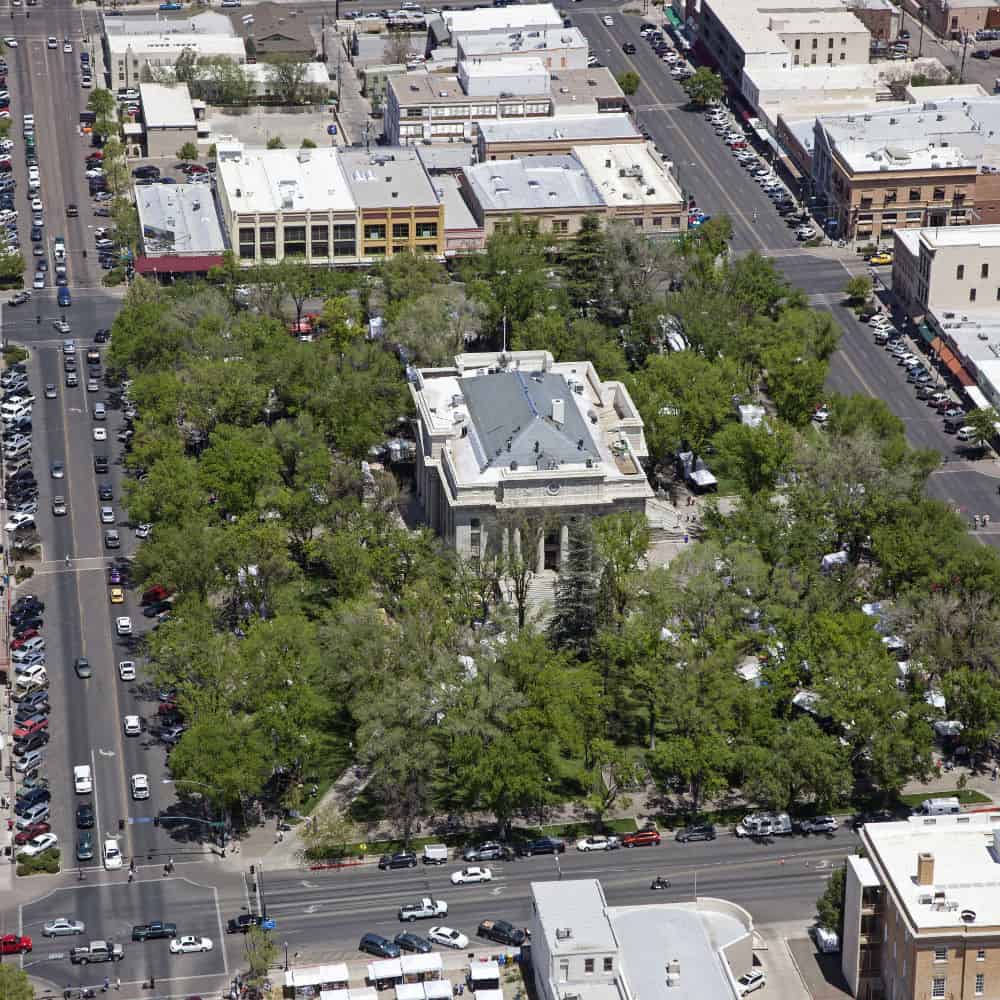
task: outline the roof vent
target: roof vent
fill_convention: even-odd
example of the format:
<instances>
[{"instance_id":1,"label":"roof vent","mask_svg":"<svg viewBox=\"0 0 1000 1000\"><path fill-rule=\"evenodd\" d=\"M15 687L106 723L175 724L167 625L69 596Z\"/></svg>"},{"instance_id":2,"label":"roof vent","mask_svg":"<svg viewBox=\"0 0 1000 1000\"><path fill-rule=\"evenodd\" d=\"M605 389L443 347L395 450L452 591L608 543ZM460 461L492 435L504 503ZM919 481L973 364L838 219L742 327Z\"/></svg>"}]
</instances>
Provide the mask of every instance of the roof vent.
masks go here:
<instances>
[{"instance_id":1,"label":"roof vent","mask_svg":"<svg viewBox=\"0 0 1000 1000\"><path fill-rule=\"evenodd\" d=\"M572 929L568 927L556 928L556 936L557 940L564 940L572 937Z\"/></svg>"},{"instance_id":2,"label":"roof vent","mask_svg":"<svg viewBox=\"0 0 1000 1000\"><path fill-rule=\"evenodd\" d=\"M932 885L934 880L934 855L929 852L919 852L917 858L917 884L923 886Z\"/></svg>"},{"instance_id":3,"label":"roof vent","mask_svg":"<svg viewBox=\"0 0 1000 1000\"><path fill-rule=\"evenodd\" d=\"M960 915L963 922L968 923L974 923L976 919L976 911L969 909L963 909Z\"/></svg>"},{"instance_id":4,"label":"roof vent","mask_svg":"<svg viewBox=\"0 0 1000 1000\"><path fill-rule=\"evenodd\" d=\"M551 418L554 423L561 426L565 423L565 401L561 398L553 398L551 402Z\"/></svg>"}]
</instances>

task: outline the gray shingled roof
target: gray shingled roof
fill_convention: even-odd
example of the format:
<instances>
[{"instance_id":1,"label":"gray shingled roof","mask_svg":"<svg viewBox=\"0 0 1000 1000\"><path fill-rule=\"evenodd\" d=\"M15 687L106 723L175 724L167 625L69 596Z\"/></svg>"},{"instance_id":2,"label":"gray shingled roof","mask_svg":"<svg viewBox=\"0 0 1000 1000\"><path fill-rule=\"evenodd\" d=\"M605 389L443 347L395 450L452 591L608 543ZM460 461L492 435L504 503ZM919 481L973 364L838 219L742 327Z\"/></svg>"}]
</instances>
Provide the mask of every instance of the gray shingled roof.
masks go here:
<instances>
[{"instance_id":1,"label":"gray shingled roof","mask_svg":"<svg viewBox=\"0 0 1000 1000\"><path fill-rule=\"evenodd\" d=\"M513 461L525 468L556 468L563 463L583 464L588 459L599 460L599 454L587 424L580 414L564 376L547 373L524 373L516 371L462 378L461 387L471 417L473 442L481 467L509 466ZM563 399L564 419L560 427L552 420L553 400Z\"/></svg>"}]
</instances>

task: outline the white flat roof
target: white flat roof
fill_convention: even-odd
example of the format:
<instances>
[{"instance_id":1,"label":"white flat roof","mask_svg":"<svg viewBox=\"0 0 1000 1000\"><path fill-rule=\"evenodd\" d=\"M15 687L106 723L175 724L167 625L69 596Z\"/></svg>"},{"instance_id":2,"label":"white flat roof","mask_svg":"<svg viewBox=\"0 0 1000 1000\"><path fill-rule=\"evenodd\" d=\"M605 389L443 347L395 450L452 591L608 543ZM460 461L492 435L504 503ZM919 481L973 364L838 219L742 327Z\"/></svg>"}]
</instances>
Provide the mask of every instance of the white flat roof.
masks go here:
<instances>
[{"instance_id":1,"label":"white flat roof","mask_svg":"<svg viewBox=\"0 0 1000 1000\"><path fill-rule=\"evenodd\" d=\"M303 68L304 72L303 82L312 85L328 86L330 82L330 77L324 62L306 62ZM247 78L258 83L270 84L273 75L272 66L266 63L251 63L242 67Z\"/></svg>"},{"instance_id":2,"label":"white flat roof","mask_svg":"<svg viewBox=\"0 0 1000 1000\"><path fill-rule=\"evenodd\" d=\"M232 210L238 213L262 213L311 211L318 212L331 211L354 212L356 208L355 200L342 169L337 149L318 148L311 150L244 150L241 156L218 158L217 182L224 187Z\"/></svg>"},{"instance_id":3,"label":"white flat roof","mask_svg":"<svg viewBox=\"0 0 1000 1000\"><path fill-rule=\"evenodd\" d=\"M531 882L531 890L535 909L546 937L549 955L556 956L580 953L618 953L619 943L608 914L600 880L588 878L561 881ZM566 929L570 930L570 935L556 934Z\"/></svg>"},{"instance_id":4,"label":"white flat roof","mask_svg":"<svg viewBox=\"0 0 1000 1000\"><path fill-rule=\"evenodd\" d=\"M1000 224L985 224L987 225L935 227L926 227L901 231L914 238L915 243L922 241L932 248L943 247L1000 247Z\"/></svg>"},{"instance_id":5,"label":"white flat roof","mask_svg":"<svg viewBox=\"0 0 1000 1000\"><path fill-rule=\"evenodd\" d=\"M187 83L168 85L152 83L140 83L139 87L141 99L142 115L147 127L156 128L195 128L195 120L190 93Z\"/></svg>"},{"instance_id":6,"label":"white flat roof","mask_svg":"<svg viewBox=\"0 0 1000 1000\"><path fill-rule=\"evenodd\" d=\"M229 56L242 63L245 59L245 46L242 38L211 34L164 33L144 35L120 35L107 37L107 44L112 55L123 55L129 52L138 55L179 52L185 49L191 49L198 53Z\"/></svg>"},{"instance_id":7,"label":"white flat roof","mask_svg":"<svg viewBox=\"0 0 1000 1000\"><path fill-rule=\"evenodd\" d=\"M932 816L912 816L907 821L869 824L863 828L863 839L869 846L869 858L876 872L881 872L917 929L968 927L970 932L976 929L1000 925L1000 858L994 850L993 830L1000 827L1000 812ZM932 885L917 885L917 856L923 852L933 856ZM962 918L966 910L974 913L974 923Z\"/></svg>"},{"instance_id":8,"label":"white flat roof","mask_svg":"<svg viewBox=\"0 0 1000 1000\"><path fill-rule=\"evenodd\" d=\"M440 16L452 35L469 33L498 32L532 30L548 26L557 27L562 26L562 18L552 3L541 3L495 8L479 8L467 11L451 10L444 10Z\"/></svg>"},{"instance_id":9,"label":"white flat roof","mask_svg":"<svg viewBox=\"0 0 1000 1000\"><path fill-rule=\"evenodd\" d=\"M842 33L847 31L845 16L854 22L851 30L865 31L864 25L854 16L845 12L841 0L702 0L746 53L773 52L789 52L778 32L797 33L812 31L818 34L827 31ZM827 24L834 25L829 30Z\"/></svg>"},{"instance_id":10,"label":"white flat roof","mask_svg":"<svg viewBox=\"0 0 1000 1000\"><path fill-rule=\"evenodd\" d=\"M192 255L218 254L224 251L226 245L211 190L204 184L178 184L174 185L152 184L135 188L135 196L145 254L151 257L167 254Z\"/></svg>"},{"instance_id":11,"label":"white flat roof","mask_svg":"<svg viewBox=\"0 0 1000 1000\"><path fill-rule=\"evenodd\" d=\"M465 58L497 53L506 53L522 55L529 52L556 49L589 49L588 41L578 27L561 27L557 29L545 28L531 32L518 31L500 34L469 34L457 36L457 41Z\"/></svg>"},{"instance_id":12,"label":"white flat roof","mask_svg":"<svg viewBox=\"0 0 1000 1000\"><path fill-rule=\"evenodd\" d=\"M476 201L486 210L503 211L540 210L564 210L601 206L603 202L601 195L578 159L571 155L553 154L516 159L490 161L462 169Z\"/></svg>"},{"instance_id":13,"label":"white flat roof","mask_svg":"<svg viewBox=\"0 0 1000 1000\"><path fill-rule=\"evenodd\" d=\"M577 140L593 138L610 140L627 138L638 139L640 134L627 113L614 112L602 114L556 117L522 120L485 120L478 123L479 131L486 143L518 141Z\"/></svg>"},{"instance_id":14,"label":"white flat roof","mask_svg":"<svg viewBox=\"0 0 1000 1000\"><path fill-rule=\"evenodd\" d=\"M463 72L470 78L513 77L519 78L531 74L539 74L548 77L548 72L543 60L536 56L523 57L519 56L507 56L489 60L470 59L462 61L459 72Z\"/></svg>"},{"instance_id":15,"label":"white flat roof","mask_svg":"<svg viewBox=\"0 0 1000 1000\"><path fill-rule=\"evenodd\" d=\"M653 154L647 144L620 143L573 146L573 154L584 167L605 203L618 208L633 206L675 204L680 205L683 199L682 192L664 167L663 161Z\"/></svg>"}]
</instances>

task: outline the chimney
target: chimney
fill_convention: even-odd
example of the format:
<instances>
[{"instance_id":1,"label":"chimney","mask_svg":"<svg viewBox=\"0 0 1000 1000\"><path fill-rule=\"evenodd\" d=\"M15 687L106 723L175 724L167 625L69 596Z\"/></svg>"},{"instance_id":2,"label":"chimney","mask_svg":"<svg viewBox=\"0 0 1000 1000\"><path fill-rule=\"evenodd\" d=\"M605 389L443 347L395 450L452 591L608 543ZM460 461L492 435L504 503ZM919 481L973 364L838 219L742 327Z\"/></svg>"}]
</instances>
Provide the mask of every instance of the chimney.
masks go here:
<instances>
[{"instance_id":1,"label":"chimney","mask_svg":"<svg viewBox=\"0 0 1000 1000\"><path fill-rule=\"evenodd\" d=\"M559 398L552 398L552 408L551 417L553 422L560 427L565 423L565 404L563 399Z\"/></svg>"},{"instance_id":2,"label":"chimney","mask_svg":"<svg viewBox=\"0 0 1000 1000\"><path fill-rule=\"evenodd\" d=\"M917 872L917 884L923 886L928 886L933 884L934 880L934 857L932 853L928 852L919 852L917 860L918 867Z\"/></svg>"}]
</instances>

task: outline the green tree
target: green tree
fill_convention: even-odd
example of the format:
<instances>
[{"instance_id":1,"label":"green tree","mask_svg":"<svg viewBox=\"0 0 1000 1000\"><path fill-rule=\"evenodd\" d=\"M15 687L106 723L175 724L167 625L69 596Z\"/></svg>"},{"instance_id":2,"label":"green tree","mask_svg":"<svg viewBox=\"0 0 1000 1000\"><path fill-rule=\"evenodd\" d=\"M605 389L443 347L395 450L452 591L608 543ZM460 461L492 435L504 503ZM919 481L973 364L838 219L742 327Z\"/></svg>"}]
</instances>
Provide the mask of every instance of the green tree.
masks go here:
<instances>
[{"instance_id":1,"label":"green tree","mask_svg":"<svg viewBox=\"0 0 1000 1000\"><path fill-rule=\"evenodd\" d=\"M632 804L627 792L631 788L637 787L643 781L643 769L639 760L626 749L618 746L606 739L597 739L592 746L593 764L593 788L586 800L587 806L601 824L605 815L615 806L626 810Z\"/></svg>"},{"instance_id":2,"label":"green tree","mask_svg":"<svg viewBox=\"0 0 1000 1000\"><path fill-rule=\"evenodd\" d=\"M311 97L311 87L307 82L308 68L311 60L291 55L280 54L269 57L268 70L268 81L274 95L280 104L291 105L303 103Z\"/></svg>"},{"instance_id":3,"label":"green tree","mask_svg":"<svg viewBox=\"0 0 1000 1000\"><path fill-rule=\"evenodd\" d=\"M306 847L306 855L311 860L336 860L345 856L348 850L348 845L359 839L358 832L354 824L345 816L333 807L328 807L310 817L305 824L301 835Z\"/></svg>"},{"instance_id":4,"label":"green tree","mask_svg":"<svg viewBox=\"0 0 1000 1000\"><path fill-rule=\"evenodd\" d=\"M198 150L197 145L193 142L187 141L177 150L176 155L179 160L186 161L196 161L198 158Z\"/></svg>"},{"instance_id":5,"label":"green tree","mask_svg":"<svg viewBox=\"0 0 1000 1000\"><path fill-rule=\"evenodd\" d=\"M596 215L587 214L583 218L576 234L560 246L559 256L564 284L572 306L584 316L594 313L599 314L604 310L608 296L607 277L607 245L600 220ZM602 377L607 377L601 368ZM567 355L555 355L563 358Z\"/></svg>"},{"instance_id":6,"label":"green tree","mask_svg":"<svg viewBox=\"0 0 1000 1000\"><path fill-rule=\"evenodd\" d=\"M273 445L259 428L241 428L224 424L213 434L211 443L202 454L199 461L199 475L204 488L216 497L223 510L231 514L239 515L255 508L263 491L278 484L280 472L280 459Z\"/></svg>"},{"instance_id":7,"label":"green tree","mask_svg":"<svg viewBox=\"0 0 1000 1000\"><path fill-rule=\"evenodd\" d=\"M549 634L557 647L572 650L582 657L587 657L596 627L597 594L598 580L593 526L588 519L579 519L569 525L566 555L556 583L554 611L549 627Z\"/></svg>"},{"instance_id":8,"label":"green tree","mask_svg":"<svg viewBox=\"0 0 1000 1000\"><path fill-rule=\"evenodd\" d=\"M842 938L843 934L844 906L844 899L846 879L846 866L840 866L831 872L823 893L817 900L816 906L819 925L834 931Z\"/></svg>"},{"instance_id":9,"label":"green tree","mask_svg":"<svg viewBox=\"0 0 1000 1000\"><path fill-rule=\"evenodd\" d=\"M699 106L721 101L724 94L724 86L720 75L704 66L697 69L694 73L684 84L685 88L692 103Z\"/></svg>"},{"instance_id":10,"label":"green tree","mask_svg":"<svg viewBox=\"0 0 1000 1000\"><path fill-rule=\"evenodd\" d=\"M248 981L252 986L261 986L267 978L270 970L277 960L278 948L269 931L264 930L258 926L251 926L244 937L244 947L248 969Z\"/></svg>"},{"instance_id":11,"label":"green tree","mask_svg":"<svg viewBox=\"0 0 1000 1000\"><path fill-rule=\"evenodd\" d=\"M991 407L977 408L970 411L965 418L966 425L973 428L972 443L974 447L986 447L997 435L997 426L1000 421L996 411Z\"/></svg>"},{"instance_id":12,"label":"green tree","mask_svg":"<svg viewBox=\"0 0 1000 1000\"><path fill-rule=\"evenodd\" d=\"M869 277L862 275L855 275L849 279L845 287L845 295L852 304L862 304L870 298L872 291L872 284Z\"/></svg>"},{"instance_id":13,"label":"green tree","mask_svg":"<svg viewBox=\"0 0 1000 1000\"><path fill-rule=\"evenodd\" d=\"M117 104L115 96L108 88L97 88L92 90L87 99L87 108L95 114L98 119L111 119L115 116L117 109Z\"/></svg>"},{"instance_id":14,"label":"green tree","mask_svg":"<svg viewBox=\"0 0 1000 1000\"><path fill-rule=\"evenodd\" d=\"M601 618L612 623L620 623L624 618L636 593L640 578L639 572L650 544L650 529L645 516L631 511L599 517L592 527L600 577Z\"/></svg>"},{"instance_id":15,"label":"green tree","mask_svg":"<svg viewBox=\"0 0 1000 1000\"><path fill-rule=\"evenodd\" d=\"M415 298L405 300L395 312L395 318L390 327L391 338L405 347L413 364L430 367L451 364L455 355L462 353L479 332L479 305L467 298L463 286L456 283L434 285L432 290Z\"/></svg>"},{"instance_id":16,"label":"green tree","mask_svg":"<svg viewBox=\"0 0 1000 1000\"><path fill-rule=\"evenodd\" d=\"M436 287L448 283L448 276L442 265L431 257L408 252L394 254L379 267L378 274L385 298L385 317L388 323L393 322L398 312L404 305L433 291Z\"/></svg>"},{"instance_id":17,"label":"green tree","mask_svg":"<svg viewBox=\"0 0 1000 1000\"><path fill-rule=\"evenodd\" d=\"M734 422L726 424L712 439L715 454L714 465L716 472L737 481L742 492L749 495L773 490L790 466L794 452L794 443L790 430L779 421L768 421L754 427Z\"/></svg>"},{"instance_id":18,"label":"green tree","mask_svg":"<svg viewBox=\"0 0 1000 1000\"><path fill-rule=\"evenodd\" d=\"M631 96L636 93L640 85L640 77L633 71L629 70L620 74L616 77L617 82L623 93L627 96Z\"/></svg>"},{"instance_id":19,"label":"green tree","mask_svg":"<svg viewBox=\"0 0 1000 1000\"><path fill-rule=\"evenodd\" d=\"M947 700L949 718L962 722L961 742L974 752L984 750L1000 730L1000 696L992 675L983 670L977 670L964 666L946 674L942 680L942 690Z\"/></svg>"},{"instance_id":20,"label":"green tree","mask_svg":"<svg viewBox=\"0 0 1000 1000\"><path fill-rule=\"evenodd\" d=\"M0 967L0 996L5 1000L34 1000L35 992L26 972L10 963L2 963Z\"/></svg>"},{"instance_id":21,"label":"green tree","mask_svg":"<svg viewBox=\"0 0 1000 1000\"><path fill-rule=\"evenodd\" d=\"M286 148L281 137L276 135L269 138L266 143L266 148L270 150L277 149L281 149Z\"/></svg>"},{"instance_id":22,"label":"green tree","mask_svg":"<svg viewBox=\"0 0 1000 1000\"><path fill-rule=\"evenodd\" d=\"M312 149L317 148L317 144L312 139L308 137L303 137L300 148L305 149Z\"/></svg>"}]
</instances>

